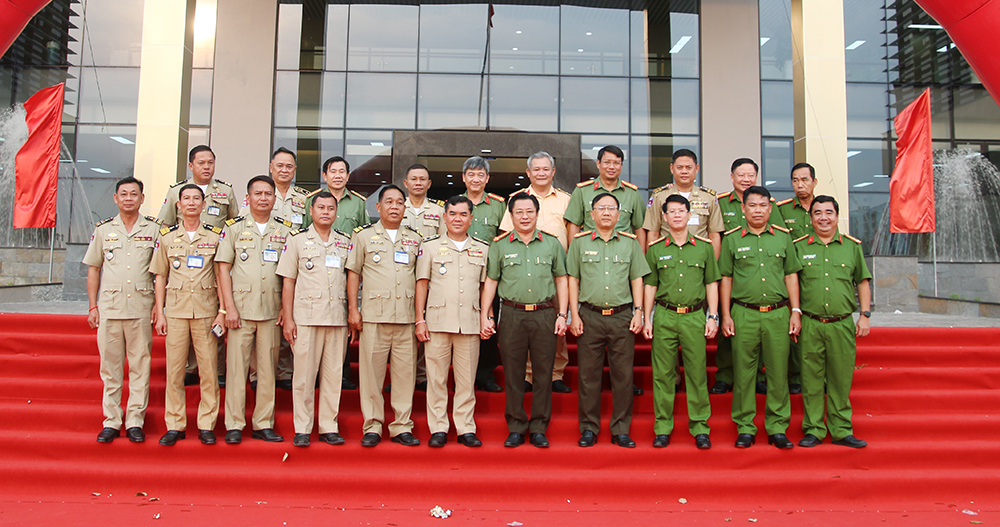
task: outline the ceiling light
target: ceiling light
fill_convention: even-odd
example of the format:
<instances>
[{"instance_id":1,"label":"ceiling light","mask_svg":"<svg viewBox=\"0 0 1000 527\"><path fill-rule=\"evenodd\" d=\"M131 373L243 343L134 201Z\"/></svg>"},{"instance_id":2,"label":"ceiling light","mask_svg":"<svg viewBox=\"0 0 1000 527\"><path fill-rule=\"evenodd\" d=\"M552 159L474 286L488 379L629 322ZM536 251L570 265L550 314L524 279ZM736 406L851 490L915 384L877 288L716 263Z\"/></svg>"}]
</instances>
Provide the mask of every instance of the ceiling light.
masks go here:
<instances>
[{"instance_id":1,"label":"ceiling light","mask_svg":"<svg viewBox=\"0 0 1000 527\"><path fill-rule=\"evenodd\" d=\"M907 28L914 29L935 29L940 30L944 28L941 25L933 24L910 24Z\"/></svg>"},{"instance_id":2,"label":"ceiling light","mask_svg":"<svg viewBox=\"0 0 1000 527\"><path fill-rule=\"evenodd\" d=\"M760 40L760 45L761 47L765 44L770 40L770 37L761 37Z\"/></svg>"},{"instance_id":3,"label":"ceiling light","mask_svg":"<svg viewBox=\"0 0 1000 527\"><path fill-rule=\"evenodd\" d=\"M108 174L111 172L102 168L92 167L91 166L91 170L98 173L104 174Z\"/></svg>"},{"instance_id":4,"label":"ceiling light","mask_svg":"<svg viewBox=\"0 0 1000 527\"><path fill-rule=\"evenodd\" d=\"M591 150L598 151L603 147L595 146Z\"/></svg>"},{"instance_id":5,"label":"ceiling light","mask_svg":"<svg viewBox=\"0 0 1000 527\"><path fill-rule=\"evenodd\" d=\"M88 160L80 159L79 159L75 162L80 163L88 163Z\"/></svg>"},{"instance_id":6,"label":"ceiling light","mask_svg":"<svg viewBox=\"0 0 1000 527\"><path fill-rule=\"evenodd\" d=\"M777 182L774 180L768 180L766 181L765 182L765 186L769 186Z\"/></svg>"},{"instance_id":7,"label":"ceiling light","mask_svg":"<svg viewBox=\"0 0 1000 527\"><path fill-rule=\"evenodd\" d=\"M522 34L522 31L520 30L515 31L516 34Z\"/></svg>"},{"instance_id":8,"label":"ceiling light","mask_svg":"<svg viewBox=\"0 0 1000 527\"><path fill-rule=\"evenodd\" d=\"M380 176L381 175L380 172L376 172L375 174L376 176Z\"/></svg>"},{"instance_id":9,"label":"ceiling light","mask_svg":"<svg viewBox=\"0 0 1000 527\"><path fill-rule=\"evenodd\" d=\"M861 183L854 185L854 188L861 188L873 185L875 183L871 182L865 182Z\"/></svg>"},{"instance_id":10,"label":"ceiling light","mask_svg":"<svg viewBox=\"0 0 1000 527\"><path fill-rule=\"evenodd\" d=\"M847 153L847 157L849 158L859 154L862 152L860 151L848 151Z\"/></svg>"},{"instance_id":11,"label":"ceiling light","mask_svg":"<svg viewBox=\"0 0 1000 527\"><path fill-rule=\"evenodd\" d=\"M938 49L937 50L938 53L944 53L948 51L949 49L953 49L957 46L953 43L949 44L951 45L945 45Z\"/></svg>"},{"instance_id":12,"label":"ceiling light","mask_svg":"<svg viewBox=\"0 0 1000 527\"><path fill-rule=\"evenodd\" d=\"M847 50L855 50L866 42L865 40L856 40L845 48Z\"/></svg>"},{"instance_id":13,"label":"ceiling light","mask_svg":"<svg viewBox=\"0 0 1000 527\"><path fill-rule=\"evenodd\" d=\"M576 51L581 52L585 51L581 48L580 48Z\"/></svg>"},{"instance_id":14,"label":"ceiling light","mask_svg":"<svg viewBox=\"0 0 1000 527\"><path fill-rule=\"evenodd\" d=\"M370 142L370 145L374 147L383 147L385 146L384 142L372 141L374 142Z\"/></svg>"},{"instance_id":15,"label":"ceiling light","mask_svg":"<svg viewBox=\"0 0 1000 527\"><path fill-rule=\"evenodd\" d=\"M518 48L516 47L514 47L513 46L512 51L518 51Z\"/></svg>"},{"instance_id":16,"label":"ceiling light","mask_svg":"<svg viewBox=\"0 0 1000 527\"><path fill-rule=\"evenodd\" d=\"M593 33L589 31L584 34L587 36L591 36Z\"/></svg>"},{"instance_id":17,"label":"ceiling light","mask_svg":"<svg viewBox=\"0 0 1000 527\"><path fill-rule=\"evenodd\" d=\"M519 180L523 180L525 176L523 175L519 175L518 178Z\"/></svg>"},{"instance_id":18,"label":"ceiling light","mask_svg":"<svg viewBox=\"0 0 1000 527\"><path fill-rule=\"evenodd\" d=\"M132 141L126 138L119 136L110 136L110 139L125 145L133 145L136 144Z\"/></svg>"},{"instance_id":19,"label":"ceiling light","mask_svg":"<svg viewBox=\"0 0 1000 527\"><path fill-rule=\"evenodd\" d=\"M875 178L889 178L890 176L886 174L876 174L872 176Z\"/></svg>"},{"instance_id":20,"label":"ceiling light","mask_svg":"<svg viewBox=\"0 0 1000 527\"><path fill-rule=\"evenodd\" d=\"M453 174L447 174L446 178L447 177L448 178L452 178L453 176Z\"/></svg>"},{"instance_id":21,"label":"ceiling light","mask_svg":"<svg viewBox=\"0 0 1000 527\"><path fill-rule=\"evenodd\" d=\"M669 51L670 54L675 54L681 51L686 44L693 38L686 35L685 36L681 36L677 42Z\"/></svg>"},{"instance_id":22,"label":"ceiling light","mask_svg":"<svg viewBox=\"0 0 1000 527\"><path fill-rule=\"evenodd\" d=\"M448 181L447 183L448 185L452 185L455 183L452 181Z\"/></svg>"},{"instance_id":23,"label":"ceiling light","mask_svg":"<svg viewBox=\"0 0 1000 527\"><path fill-rule=\"evenodd\" d=\"M388 182L386 180L382 180L381 183L384 184Z\"/></svg>"}]
</instances>

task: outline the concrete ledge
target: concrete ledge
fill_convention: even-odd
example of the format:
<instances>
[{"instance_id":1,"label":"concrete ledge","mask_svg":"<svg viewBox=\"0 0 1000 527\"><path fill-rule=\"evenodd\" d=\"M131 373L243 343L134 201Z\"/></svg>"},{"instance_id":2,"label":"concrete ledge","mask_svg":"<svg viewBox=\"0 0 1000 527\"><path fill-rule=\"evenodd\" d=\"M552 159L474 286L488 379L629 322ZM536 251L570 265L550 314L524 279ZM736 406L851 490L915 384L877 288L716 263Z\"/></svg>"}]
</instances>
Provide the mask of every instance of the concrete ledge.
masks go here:
<instances>
[{"instance_id":1,"label":"concrete ledge","mask_svg":"<svg viewBox=\"0 0 1000 527\"><path fill-rule=\"evenodd\" d=\"M26 285L0 286L0 303L10 303L33 302L62 300L63 283L55 283Z\"/></svg>"},{"instance_id":2,"label":"concrete ledge","mask_svg":"<svg viewBox=\"0 0 1000 527\"><path fill-rule=\"evenodd\" d=\"M1000 318L1000 304L989 302L983 302L926 296L920 295L918 299L921 312L934 314L969 317Z\"/></svg>"}]
</instances>

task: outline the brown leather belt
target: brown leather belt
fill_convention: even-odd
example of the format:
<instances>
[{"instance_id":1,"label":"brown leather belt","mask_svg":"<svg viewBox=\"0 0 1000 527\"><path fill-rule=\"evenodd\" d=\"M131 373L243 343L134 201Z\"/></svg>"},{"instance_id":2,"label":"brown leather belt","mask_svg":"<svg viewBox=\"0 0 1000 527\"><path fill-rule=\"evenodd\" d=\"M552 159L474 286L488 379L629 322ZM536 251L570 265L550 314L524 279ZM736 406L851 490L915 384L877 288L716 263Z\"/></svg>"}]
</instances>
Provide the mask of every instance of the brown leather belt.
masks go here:
<instances>
[{"instance_id":1,"label":"brown leather belt","mask_svg":"<svg viewBox=\"0 0 1000 527\"><path fill-rule=\"evenodd\" d=\"M788 305L790 300L786 299L773 305L758 305L746 303L738 300L732 299L732 302L743 307L761 312L768 312Z\"/></svg>"},{"instance_id":2,"label":"brown leather belt","mask_svg":"<svg viewBox=\"0 0 1000 527\"><path fill-rule=\"evenodd\" d=\"M660 300L656 300L656 304L676 312L679 314L684 314L696 311L703 309L706 305L706 301L704 299L697 304L693 306L681 306L669 304Z\"/></svg>"},{"instance_id":3,"label":"brown leather belt","mask_svg":"<svg viewBox=\"0 0 1000 527\"><path fill-rule=\"evenodd\" d=\"M851 314L841 316L827 317L823 317L804 312L803 313L805 316L823 323L828 323L837 322L847 318L851 316Z\"/></svg>"},{"instance_id":4,"label":"brown leather belt","mask_svg":"<svg viewBox=\"0 0 1000 527\"><path fill-rule=\"evenodd\" d=\"M633 306L630 304L624 304L619 306L613 307L602 307L598 306L585 302L580 305L590 310L597 312L604 316L608 316L616 314L631 308Z\"/></svg>"},{"instance_id":5,"label":"brown leather belt","mask_svg":"<svg viewBox=\"0 0 1000 527\"><path fill-rule=\"evenodd\" d=\"M551 298L543 302L534 304L527 304L519 303L503 299L501 300L501 304L525 311L534 311L549 308L555 308Z\"/></svg>"}]
</instances>

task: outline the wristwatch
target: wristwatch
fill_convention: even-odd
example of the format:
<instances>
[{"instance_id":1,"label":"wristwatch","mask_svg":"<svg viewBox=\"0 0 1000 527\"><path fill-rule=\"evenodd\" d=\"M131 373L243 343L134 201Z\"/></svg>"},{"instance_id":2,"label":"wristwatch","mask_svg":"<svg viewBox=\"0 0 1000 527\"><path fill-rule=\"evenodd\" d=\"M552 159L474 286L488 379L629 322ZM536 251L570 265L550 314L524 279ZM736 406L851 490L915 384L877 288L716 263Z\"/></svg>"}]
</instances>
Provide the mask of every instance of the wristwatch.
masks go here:
<instances>
[{"instance_id":1,"label":"wristwatch","mask_svg":"<svg viewBox=\"0 0 1000 527\"><path fill-rule=\"evenodd\" d=\"M712 319L710 320L715 320L718 324L720 320L720 318L718 314L708 314L706 320Z\"/></svg>"},{"instance_id":2,"label":"wristwatch","mask_svg":"<svg viewBox=\"0 0 1000 527\"><path fill-rule=\"evenodd\" d=\"M866 310L861 312L861 316L863 316L867 318L871 318L871 311Z\"/></svg>"}]
</instances>

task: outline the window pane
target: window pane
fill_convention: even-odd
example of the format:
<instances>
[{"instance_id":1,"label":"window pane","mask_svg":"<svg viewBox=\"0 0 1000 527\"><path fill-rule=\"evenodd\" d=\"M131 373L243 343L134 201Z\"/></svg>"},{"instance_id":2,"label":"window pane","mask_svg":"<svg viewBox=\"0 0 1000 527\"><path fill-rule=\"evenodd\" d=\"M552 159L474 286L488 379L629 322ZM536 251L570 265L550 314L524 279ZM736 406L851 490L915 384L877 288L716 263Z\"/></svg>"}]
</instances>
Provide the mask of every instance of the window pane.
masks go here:
<instances>
[{"instance_id":1,"label":"window pane","mask_svg":"<svg viewBox=\"0 0 1000 527\"><path fill-rule=\"evenodd\" d=\"M392 128L413 129L415 122L416 76L401 74L371 74L353 73L348 76L347 92L348 98L347 126L353 128Z\"/></svg>"},{"instance_id":2,"label":"window pane","mask_svg":"<svg viewBox=\"0 0 1000 527\"><path fill-rule=\"evenodd\" d=\"M558 77L522 77L490 76L490 129L500 129L534 131L558 131Z\"/></svg>"},{"instance_id":3,"label":"window pane","mask_svg":"<svg viewBox=\"0 0 1000 527\"><path fill-rule=\"evenodd\" d=\"M793 82L775 82L761 81L761 103L762 135L769 136L794 136L794 115Z\"/></svg>"},{"instance_id":4,"label":"window pane","mask_svg":"<svg viewBox=\"0 0 1000 527\"><path fill-rule=\"evenodd\" d=\"M119 179L133 175L135 151L134 142L136 138L136 126L78 126L76 142L76 155L78 171L81 177ZM111 137L123 139L126 141L116 140Z\"/></svg>"},{"instance_id":5,"label":"window pane","mask_svg":"<svg viewBox=\"0 0 1000 527\"><path fill-rule=\"evenodd\" d=\"M605 146L612 145L618 146L623 150L625 157L621 171L623 180L630 181L631 154L628 142L628 136L622 135L581 135L581 151L582 155L581 170L581 181L591 179L598 176L597 162L596 158L599 150ZM566 189L571 192L573 189Z\"/></svg>"},{"instance_id":6,"label":"window pane","mask_svg":"<svg viewBox=\"0 0 1000 527\"><path fill-rule=\"evenodd\" d=\"M631 46L632 76L643 76L699 77L699 49L700 45L699 24L696 1L690 8L691 12L678 12L686 8L666 2L644 2L646 9L631 12Z\"/></svg>"},{"instance_id":7,"label":"window pane","mask_svg":"<svg viewBox=\"0 0 1000 527\"><path fill-rule=\"evenodd\" d=\"M955 135L957 139L1000 140L1000 109L998 105L984 88L972 87L957 87L954 92L954 101Z\"/></svg>"},{"instance_id":8,"label":"window pane","mask_svg":"<svg viewBox=\"0 0 1000 527\"><path fill-rule=\"evenodd\" d=\"M632 79L632 133L653 133L696 134L700 133L700 97L698 81L673 79L669 80L660 80Z\"/></svg>"},{"instance_id":9,"label":"window pane","mask_svg":"<svg viewBox=\"0 0 1000 527\"><path fill-rule=\"evenodd\" d=\"M110 66L140 66L142 41L143 9L144 3L139 1L123 2L116 0L87 0L84 10L84 22L83 65Z\"/></svg>"},{"instance_id":10,"label":"window pane","mask_svg":"<svg viewBox=\"0 0 1000 527\"><path fill-rule=\"evenodd\" d=\"M217 0L197 0L194 27L194 43L192 68L212 68L214 64L217 10Z\"/></svg>"},{"instance_id":11,"label":"window pane","mask_svg":"<svg viewBox=\"0 0 1000 527\"><path fill-rule=\"evenodd\" d=\"M624 9L581 7L565 5L561 10L561 55L562 61L561 70L564 75L607 75L618 76L627 75L629 36L629 11Z\"/></svg>"},{"instance_id":12,"label":"window pane","mask_svg":"<svg viewBox=\"0 0 1000 527\"><path fill-rule=\"evenodd\" d=\"M490 54L490 71L495 73L525 74L558 74L559 32L559 7L511 5L494 5L493 27L491 31Z\"/></svg>"},{"instance_id":13,"label":"window pane","mask_svg":"<svg viewBox=\"0 0 1000 527\"><path fill-rule=\"evenodd\" d=\"M773 194L774 199L783 199L791 196L790 172L794 162L793 140L789 139L763 139L763 156L758 184L765 186ZM783 194L775 194L779 192Z\"/></svg>"},{"instance_id":14,"label":"window pane","mask_svg":"<svg viewBox=\"0 0 1000 527\"><path fill-rule=\"evenodd\" d=\"M369 195L383 184L392 183L391 161L392 143L392 131L353 131L349 130L346 134L345 157L351 166L350 187Z\"/></svg>"},{"instance_id":15,"label":"window pane","mask_svg":"<svg viewBox=\"0 0 1000 527\"><path fill-rule=\"evenodd\" d=\"M276 69L298 70L300 66L301 35L302 29L302 4L280 4L278 12L278 23L276 39Z\"/></svg>"},{"instance_id":16,"label":"window pane","mask_svg":"<svg viewBox=\"0 0 1000 527\"><path fill-rule=\"evenodd\" d=\"M139 78L139 68L82 68L79 113L79 122L102 123L136 123L137 113Z\"/></svg>"},{"instance_id":17,"label":"window pane","mask_svg":"<svg viewBox=\"0 0 1000 527\"><path fill-rule=\"evenodd\" d=\"M775 80L792 80L792 59L791 10L791 0L759 0L759 7L760 47L761 78Z\"/></svg>"},{"instance_id":18,"label":"window pane","mask_svg":"<svg viewBox=\"0 0 1000 527\"><path fill-rule=\"evenodd\" d=\"M672 176L669 169L672 159L673 152L682 148L687 148L697 153L700 149L700 139L696 136L678 136L672 137L637 135L632 135L632 142L631 181L643 188L655 188L672 182Z\"/></svg>"},{"instance_id":19,"label":"window pane","mask_svg":"<svg viewBox=\"0 0 1000 527\"><path fill-rule=\"evenodd\" d=\"M329 72L278 72L276 76L274 126L296 126L339 128L344 126L344 102L345 74Z\"/></svg>"},{"instance_id":20,"label":"window pane","mask_svg":"<svg viewBox=\"0 0 1000 527\"><path fill-rule=\"evenodd\" d=\"M849 137L870 137L879 138L887 136L892 125L888 119L888 98L885 84L876 85L847 83L847 129Z\"/></svg>"},{"instance_id":21,"label":"window pane","mask_svg":"<svg viewBox=\"0 0 1000 527\"><path fill-rule=\"evenodd\" d=\"M352 71L416 71L418 39L418 7L397 5L351 5L350 12L349 45L348 69Z\"/></svg>"},{"instance_id":22,"label":"window pane","mask_svg":"<svg viewBox=\"0 0 1000 527\"><path fill-rule=\"evenodd\" d=\"M886 82L887 78L885 57L886 41L885 11L883 2L874 2L867 0L844 0L845 61L847 81L857 81Z\"/></svg>"},{"instance_id":23,"label":"window pane","mask_svg":"<svg viewBox=\"0 0 1000 527\"><path fill-rule=\"evenodd\" d=\"M888 192L889 177L893 161L891 152L884 141L873 141L851 140L848 144L848 181L851 191L862 189L866 192Z\"/></svg>"},{"instance_id":24,"label":"window pane","mask_svg":"<svg viewBox=\"0 0 1000 527\"><path fill-rule=\"evenodd\" d=\"M320 184L320 171L323 161L331 156L344 156L344 132L340 130L301 130L282 128L275 128L274 133L274 141L273 148L284 147L296 152L297 158L296 184L310 188L318 188Z\"/></svg>"},{"instance_id":25,"label":"window pane","mask_svg":"<svg viewBox=\"0 0 1000 527\"><path fill-rule=\"evenodd\" d=\"M417 129L443 129L447 128L482 129L486 128L486 86L480 76L460 75L420 75L418 87L419 92L417 122Z\"/></svg>"},{"instance_id":26,"label":"window pane","mask_svg":"<svg viewBox=\"0 0 1000 527\"><path fill-rule=\"evenodd\" d=\"M211 108L213 77L213 70L209 69L194 69L192 72L191 82L190 119L189 125L194 126L209 126L211 123Z\"/></svg>"},{"instance_id":27,"label":"window pane","mask_svg":"<svg viewBox=\"0 0 1000 527\"><path fill-rule=\"evenodd\" d=\"M328 5L326 14L325 41L325 62L323 68L327 70L347 70L347 65L348 5Z\"/></svg>"},{"instance_id":28,"label":"window pane","mask_svg":"<svg viewBox=\"0 0 1000 527\"><path fill-rule=\"evenodd\" d=\"M485 56L488 12L488 6L484 4L467 4L463 5L423 5L420 9L420 72L447 72L478 73L482 71Z\"/></svg>"},{"instance_id":29,"label":"window pane","mask_svg":"<svg viewBox=\"0 0 1000 527\"><path fill-rule=\"evenodd\" d=\"M862 240L862 249L866 254L870 253L874 239L883 215L888 212L887 206L889 198L888 193L874 193L858 192L851 188L849 193L850 225L850 234Z\"/></svg>"},{"instance_id":30,"label":"window pane","mask_svg":"<svg viewBox=\"0 0 1000 527\"><path fill-rule=\"evenodd\" d=\"M561 85L561 132L628 133L628 79L600 79L563 77Z\"/></svg>"}]
</instances>

